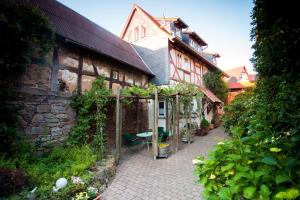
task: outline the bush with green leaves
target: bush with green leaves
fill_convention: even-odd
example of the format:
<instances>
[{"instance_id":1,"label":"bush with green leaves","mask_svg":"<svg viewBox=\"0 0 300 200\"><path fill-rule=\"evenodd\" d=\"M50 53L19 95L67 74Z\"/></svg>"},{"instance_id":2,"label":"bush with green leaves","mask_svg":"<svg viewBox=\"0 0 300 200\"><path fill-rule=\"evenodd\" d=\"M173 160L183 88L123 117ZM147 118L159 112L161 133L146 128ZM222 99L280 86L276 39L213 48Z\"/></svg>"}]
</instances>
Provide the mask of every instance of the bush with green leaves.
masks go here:
<instances>
[{"instance_id":1,"label":"bush with green leaves","mask_svg":"<svg viewBox=\"0 0 300 200\"><path fill-rule=\"evenodd\" d=\"M201 121L200 126L201 128L205 129L209 128L210 124L204 117Z\"/></svg>"},{"instance_id":2,"label":"bush with green leaves","mask_svg":"<svg viewBox=\"0 0 300 200\"><path fill-rule=\"evenodd\" d=\"M203 79L205 87L212 91L218 98L224 102L226 102L227 96L227 86L225 82L223 81L222 76L222 72L219 70L212 72L210 71L205 74L204 73Z\"/></svg>"},{"instance_id":3,"label":"bush with green leaves","mask_svg":"<svg viewBox=\"0 0 300 200\"><path fill-rule=\"evenodd\" d=\"M255 113L254 102L255 101L254 92L252 88L248 88L245 92L243 92L236 96L232 102L224 108L224 114L222 117L223 125L227 133L231 134L230 129L231 128L235 126L238 126L242 128L244 133L245 133L249 130L251 115L252 117Z\"/></svg>"},{"instance_id":4,"label":"bush with green leaves","mask_svg":"<svg viewBox=\"0 0 300 200\"><path fill-rule=\"evenodd\" d=\"M204 157L198 157L199 163L196 170L196 174L200 177L199 182L205 186L203 196L207 199L236 199L238 200L242 198L247 199L296 199L300 194L299 188L300 184L299 174L300 162L287 152L291 145L295 143L300 137L293 135L289 132L284 132L277 137L270 136L261 141L261 133L256 133L248 137L242 137L242 131L239 127L232 130L233 134L233 139L219 143L209 155L208 160L204 160Z\"/></svg>"}]
</instances>

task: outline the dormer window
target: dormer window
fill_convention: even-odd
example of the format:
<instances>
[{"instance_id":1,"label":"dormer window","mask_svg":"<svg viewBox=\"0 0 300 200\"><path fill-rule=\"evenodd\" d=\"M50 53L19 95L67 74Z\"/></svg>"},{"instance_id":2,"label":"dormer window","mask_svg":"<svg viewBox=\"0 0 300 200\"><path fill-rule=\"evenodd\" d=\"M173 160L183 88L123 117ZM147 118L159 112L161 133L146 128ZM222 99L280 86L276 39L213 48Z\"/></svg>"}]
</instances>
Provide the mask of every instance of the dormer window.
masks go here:
<instances>
[{"instance_id":1,"label":"dormer window","mask_svg":"<svg viewBox=\"0 0 300 200\"><path fill-rule=\"evenodd\" d=\"M190 40L190 46L194 48L195 46L195 44L193 40Z\"/></svg>"},{"instance_id":2,"label":"dormer window","mask_svg":"<svg viewBox=\"0 0 300 200\"><path fill-rule=\"evenodd\" d=\"M181 29L180 29L177 27L175 27L174 34L176 36L180 38L181 38Z\"/></svg>"}]
</instances>

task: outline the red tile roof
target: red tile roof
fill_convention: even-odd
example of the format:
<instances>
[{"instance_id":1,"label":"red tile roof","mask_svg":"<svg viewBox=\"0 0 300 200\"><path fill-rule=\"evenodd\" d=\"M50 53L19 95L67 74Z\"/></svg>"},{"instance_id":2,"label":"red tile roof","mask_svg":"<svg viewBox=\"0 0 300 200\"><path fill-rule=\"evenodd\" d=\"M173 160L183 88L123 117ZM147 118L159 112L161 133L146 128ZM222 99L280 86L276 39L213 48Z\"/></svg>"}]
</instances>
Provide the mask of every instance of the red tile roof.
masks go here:
<instances>
[{"instance_id":1,"label":"red tile roof","mask_svg":"<svg viewBox=\"0 0 300 200\"><path fill-rule=\"evenodd\" d=\"M228 88L231 89L240 89L244 88L244 86L237 82L229 82L228 84Z\"/></svg>"},{"instance_id":2,"label":"red tile roof","mask_svg":"<svg viewBox=\"0 0 300 200\"><path fill-rule=\"evenodd\" d=\"M69 8L62 4L56 1L52 0L31 0L27 1L23 0L19 0L21 1L30 3L37 7L48 16L55 28L56 34L80 46L91 50L106 56L110 57L135 68L147 74L152 75L152 73L139 56L130 44L115 35L93 22Z\"/></svg>"},{"instance_id":3,"label":"red tile roof","mask_svg":"<svg viewBox=\"0 0 300 200\"><path fill-rule=\"evenodd\" d=\"M211 101L221 103L223 102L212 92L208 89L203 87L200 87L200 89Z\"/></svg>"},{"instance_id":4,"label":"red tile roof","mask_svg":"<svg viewBox=\"0 0 300 200\"><path fill-rule=\"evenodd\" d=\"M256 81L256 74L248 74L249 81L254 82Z\"/></svg>"}]
</instances>

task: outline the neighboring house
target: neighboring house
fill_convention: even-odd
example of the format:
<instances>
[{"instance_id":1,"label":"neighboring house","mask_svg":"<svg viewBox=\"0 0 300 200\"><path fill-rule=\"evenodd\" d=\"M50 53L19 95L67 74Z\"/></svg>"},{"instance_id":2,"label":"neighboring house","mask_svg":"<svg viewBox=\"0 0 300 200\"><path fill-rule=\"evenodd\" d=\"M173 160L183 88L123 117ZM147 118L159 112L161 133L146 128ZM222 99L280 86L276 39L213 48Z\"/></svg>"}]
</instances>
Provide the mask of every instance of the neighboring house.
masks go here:
<instances>
[{"instance_id":1,"label":"neighboring house","mask_svg":"<svg viewBox=\"0 0 300 200\"><path fill-rule=\"evenodd\" d=\"M210 91L208 96L203 84L203 76L206 72L217 70L216 62L217 54L204 53L203 50L207 47L207 43L195 32L189 31L187 30L188 26L181 18L155 18L138 6L134 4L131 12L121 34L122 39L132 44L144 61L155 75L154 79L152 80L155 85L174 85L180 82L190 83L198 85L200 90L205 91L204 93L209 100L207 104L204 105L205 109L204 113L210 122L212 115L212 109L208 109L210 104L219 105L223 103L212 93ZM166 112L166 106L164 101L159 102L159 116L161 117L159 121L159 126L167 127L165 118ZM199 118L194 118L195 121L199 122Z\"/></svg>"},{"instance_id":2,"label":"neighboring house","mask_svg":"<svg viewBox=\"0 0 300 200\"><path fill-rule=\"evenodd\" d=\"M91 88L92 81L99 75L104 76L106 85L115 92L118 87L122 87L136 85L144 87L148 85L148 81L153 75L151 71L145 64L130 44L79 14L59 2L52 0L37 0L19 1L22 3L29 3L35 6L43 12L49 19L55 30L56 42L54 50L50 53L46 63L34 63L28 67L25 74L19 84L18 90L19 94L17 103L22 107L19 118L21 130L25 130L26 135L35 141L38 141L45 145L49 143L56 143L63 142L69 133L71 125L74 123L75 113L69 106L70 98L73 94L79 94ZM123 127L123 131L134 132L138 122L141 129L148 130L148 118L147 103L139 106L130 108L124 108ZM115 115L113 105L109 109L106 129L110 139L115 138ZM134 113L141 112L139 122ZM115 144L111 140L110 144Z\"/></svg>"},{"instance_id":3,"label":"neighboring house","mask_svg":"<svg viewBox=\"0 0 300 200\"><path fill-rule=\"evenodd\" d=\"M228 85L228 94L227 103L230 103L234 98L234 97L240 93L245 90L245 88L254 86L256 81L256 74L249 74L245 66L241 66L239 67L238 67L226 70L227 71L225 72L231 76L226 80Z\"/></svg>"}]
</instances>

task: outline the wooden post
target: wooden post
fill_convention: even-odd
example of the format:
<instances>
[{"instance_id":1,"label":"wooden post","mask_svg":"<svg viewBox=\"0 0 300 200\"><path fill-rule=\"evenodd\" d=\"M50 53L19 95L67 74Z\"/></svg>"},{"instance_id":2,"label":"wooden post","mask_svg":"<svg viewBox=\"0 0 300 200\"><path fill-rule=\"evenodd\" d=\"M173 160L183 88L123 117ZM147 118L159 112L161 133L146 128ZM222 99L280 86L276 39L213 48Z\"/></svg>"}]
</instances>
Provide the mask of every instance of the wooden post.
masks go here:
<instances>
[{"instance_id":1,"label":"wooden post","mask_svg":"<svg viewBox=\"0 0 300 200\"><path fill-rule=\"evenodd\" d=\"M121 153L121 149L120 136L121 135L120 130L120 122L121 124L120 119L120 88L117 89L116 104L116 111L115 109L116 115L116 151L118 160L120 160Z\"/></svg>"},{"instance_id":2,"label":"wooden post","mask_svg":"<svg viewBox=\"0 0 300 200\"><path fill-rule=\"evenodd\" d=\"M137 97L136 102L136 133L139 133L139 100Z\"/></svg>"},{"instance_id":3,"label":"wooden post","mask_svg":"<svg viewBox=\"0 0 300 200\"><path fill-rule=\"evenodd\" d=\"M176 94L176 112L175 117L176 115L175 123L176 129L175 127L176 135L176 146L175 150L176 152L178 151L179 143L179 113L180 113L179 111L180 107L179 96L180 95Z\"/></svg>"},{"instance_id":4,"label":"wooden post","mask_svg":"<svg viewBox=\"0 0 300 200\"><path fill-rule=\"evenodd\" d=\"M166 113L165 111L166 115L166 131L169 131L170 130L170 126L169 117L170 119L169 114L169 104L168 106L169 102L168 98L166 98L165 103L165 107Z\"/></svg>"},{"instance_id":5,"label":"wooden post","mask_svg":"<svg viewBox=\"0 0 300 200\"><path fill-rule=\"evenodd\" d=\"M154 159L155 161L158 155L158 124L158 94L156 86L154 92L155 98L154 96L153 111L153 133L152 138L153 154Z\"/></svg>"}]
</instances>

